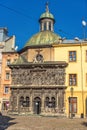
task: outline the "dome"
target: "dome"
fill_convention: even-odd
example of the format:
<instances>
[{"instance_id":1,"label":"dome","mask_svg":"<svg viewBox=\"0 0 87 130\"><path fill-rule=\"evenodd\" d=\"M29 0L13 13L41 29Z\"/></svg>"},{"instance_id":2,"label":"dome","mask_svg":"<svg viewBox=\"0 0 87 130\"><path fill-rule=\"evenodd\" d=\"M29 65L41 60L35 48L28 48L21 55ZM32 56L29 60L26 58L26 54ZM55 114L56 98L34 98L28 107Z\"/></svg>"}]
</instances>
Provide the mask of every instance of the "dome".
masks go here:
<instances>
[{"instance_id":1,"label":"dome","mask_svg":"<svg viewBox=\"0 0 87 130\"><path fill-rule=\"evenodd\" d=\"M53 14L49 12L48 1L46 4L46 12L45 12L42 14L41 15L39 20L40 22L40 20L45 18L46 20L46 18L51 19L55 22L55 20Z\"/></svg>"},{"instance_id":2,"label":"dome","mask_svg":"<svg viewBox=\"0 0 87 130\"><path fill-rule=\"evenodd\" d=\"M53 32L49 31L43 31L41 32L40 32L31 37L25 45L26 46L39 45L50 45L59 40L61 37Z\"/></svg>"},{"instance_id":3,"label":"dome","mask_svg":"<svg viewBox=\"0 0 87 130\"><path fill-rule=\"evenodd\" d=\"M54 17L53 14L49 13L50 12L47 12L43 13L40 17L40 19L47 18L53 19L54 21Z\"/></svg>"}]
</instances>

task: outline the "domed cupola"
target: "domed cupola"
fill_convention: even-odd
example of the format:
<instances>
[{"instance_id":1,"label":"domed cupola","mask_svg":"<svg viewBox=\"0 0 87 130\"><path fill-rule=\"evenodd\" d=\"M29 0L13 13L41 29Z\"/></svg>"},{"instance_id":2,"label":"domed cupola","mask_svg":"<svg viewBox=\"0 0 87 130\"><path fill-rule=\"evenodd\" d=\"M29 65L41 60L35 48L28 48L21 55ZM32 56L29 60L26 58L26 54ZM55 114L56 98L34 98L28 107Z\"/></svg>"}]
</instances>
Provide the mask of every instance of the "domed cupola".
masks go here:
<instances>
[{"instance_id":1,"label":"domed cupola","mask_svg":"<svg viewBox=\"0 0 87 130\"><path fill-rule=\"evenodd\" d=\"M54 26L55 20L53 15L49 12L48 3L46 3L46 12L41 15L39 20L40 26L40 32L37 33L30 38L25 45L26 46L36 46L40 45L38 46L43 45L50 45L54 44L55 40L56 42L60 41L61 37L55 33L54 32Z\"/></svg>"},{"instance_id":2,"label":"domed cupola","mask_svg":"<svg viewBox=\"0 0 87 130\"><path fill-rule=\"evenodd\" d=\"M49 12L48 3L46 3L46 12L41 15L39 20L40 24L40 31L48 31L46 30L50 31L54 31L54 28L53 28L55 21L53 14L52 14Z\"/></svg>"}]
</instances>

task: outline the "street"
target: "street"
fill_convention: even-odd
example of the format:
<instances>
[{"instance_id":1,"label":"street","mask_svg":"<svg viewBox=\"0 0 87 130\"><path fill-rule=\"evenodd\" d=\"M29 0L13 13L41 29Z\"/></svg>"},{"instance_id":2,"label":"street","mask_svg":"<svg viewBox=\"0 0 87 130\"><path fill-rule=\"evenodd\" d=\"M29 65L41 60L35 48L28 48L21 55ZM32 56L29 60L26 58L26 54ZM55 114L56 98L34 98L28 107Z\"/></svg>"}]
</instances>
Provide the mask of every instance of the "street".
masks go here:
<instances>
[{"instance_id":1,"label":"street","mask_svg":"<svg viewBox=\"0 0 87 130\"><path fill-rule=\"evenodd\" d=\"M30 115L32 116L16 116L2 115L4 116L0 116L0 130L87 130L87 118L84 119L84 118L71 119L67 118L50 117L44 117L35 115L37 116Z\"/></svg>"}]
</instances>

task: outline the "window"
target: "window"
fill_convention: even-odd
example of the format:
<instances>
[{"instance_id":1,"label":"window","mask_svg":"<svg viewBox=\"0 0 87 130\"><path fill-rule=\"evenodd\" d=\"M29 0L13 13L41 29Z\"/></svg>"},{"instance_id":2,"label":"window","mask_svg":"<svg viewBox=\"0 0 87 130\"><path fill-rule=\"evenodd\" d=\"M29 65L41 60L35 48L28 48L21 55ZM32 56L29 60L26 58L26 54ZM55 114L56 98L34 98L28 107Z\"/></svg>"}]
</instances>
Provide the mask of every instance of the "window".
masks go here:
<instances>
[{"instance_id":1,"label":"window","mask_svg":"<svg viewBox=\"0 0 87 130\"><path fill-rule=\"evenodd\" d=\"M21 96L20 99L20 106L23 107L29 107L29 103L30 101L29 97L26 97L25 100L23 96Z\"/></svg>"},{"instance_id":2,"label":"window","mask_svg":"<svg viewBox=\"0 0 87 130\"><path fill-rule=\"evenodd\" d=\"M23 107L24 99L24 97L22 95L20 98L20 106Z\"/></svg>"},{"instance_id":3,"label":"window","mask_svg":"<svg viewBox=\"0 0 87 130\"><path fill-rule=\"evenodd\" d=\"M6 65L9 65L11 60L9 59L7 59Z\"/></svg>"},{"instance_id":4,"label":"window","mask_svg":"<svg viewBox=\"0 0 87 130\"><path fill-rule=\"evenodd\" d=\"M6 72L6 80L9 80L10 78L10 73L8 72Z\"/></svg>"},{"instance_id":5,"label":"window","mask_svg":"<svg viewBox=\"0 0 87 130\"><path fill-rule=\"evenodd\" d=\"M77 75L75 74L69 74L69 86L76 86L77 84Z\"/></svg>"},{"instance_id":6,"label":"window","mask_svg":"<svg viewBox=\"0 0 87 130\"><path fill-rule=\"evenodd\" d=\"M51 22L49 22L49 29L51 32Z\"/></svg>"},{"instance_id":7,"label":"window","mask_svg":"<svg viewBox=\"0 0 87 130\"><path fill-rule=\"evenodd\" d=\"M49 104L49 97L46 97L45 102L45 106L48 106Z\"/></svg>"},{"instance_id":8,"label":"window","mask_svg":"<svg viewBox=\"0 0 87 130\"><path fill-rule=\"evenodd\" d=\"M69 112L72 113L77 113L77 97L69 97Z\"/></svg>"},{"instance_id":9,"label":"window","mask_svg":"<svg viewBox=\"0 0 87 130\"><path fill-rule=\"evenodd\" d=\"M56 107L55 98L56 97L52 97L51 100L52 104L52 108L55 108Z\"/></svg>"},{"instance_id":10,"label":"window","mask_svg":"<svg viewBox=\"0 0 87 130\"><path fill-rule=\"evenodd\" d=\"M55 108L56 106L56 104L55 97L52 97L51 100L51 102L49 98L50 97L46 97L45 102L45 106L49 108Z\"/></svg>"},{"instance_id":11,"label":"window","mask_svg":"<svg viewBox=\"0 0 87 130\"><path fill-rule=\"evenodd\" d=\"M29 97L26 97L26 107L29 107Z\"/></svg>"},{"instance_id":12,"label":"window","mask_svg":"<svg viewBox=\"0 0 87 130\"><path fill-rule=\"evenodd\" d=\"M46 31L46 21L44 24L44 31Z\"/></svg>"},{"instance_id":13,"label":"window","mask_svg":"<svg viewBox=\"0 0 87 130\"><path fill-rule=\"evenodd\" d=\"M69 61L72 62L74 61L75 63L76 59L76 51L69 51Z\"/></svg>"},{"instance_id":14,"label":"window","mask_svg":"<svg viewBox=\"0 0 87 130\"><path fill-rule=\"evenodd\" d=\"M7 86L5 86L4 91L5 94L8 94L9 92L9 87Z\"/></svg>"},{"instance_id":15,"label":"window","mask_svg":"<svg viewBox=\"0 0 87 130\"><path fill-rule=\"evenodd\" d=\"M43 62L43 56L41 54L37 54L36 56L36 60L39 62Z\"/></svg>"}]
</instances>

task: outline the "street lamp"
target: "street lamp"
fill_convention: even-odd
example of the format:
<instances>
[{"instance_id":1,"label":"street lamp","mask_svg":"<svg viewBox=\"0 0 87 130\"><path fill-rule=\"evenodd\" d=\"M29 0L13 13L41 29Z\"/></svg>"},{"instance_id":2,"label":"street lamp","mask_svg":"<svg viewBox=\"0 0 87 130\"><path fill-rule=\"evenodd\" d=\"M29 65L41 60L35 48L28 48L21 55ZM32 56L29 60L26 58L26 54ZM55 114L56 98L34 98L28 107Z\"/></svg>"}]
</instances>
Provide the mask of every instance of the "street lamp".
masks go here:
<instances>
[{"instance_id":1,"label":"street lamp","mask_svg":"<svg viewBox=\"0 0 87 130\"><path fill-rule=\"evenodd\" d=\"M87 22L83 20L82 23L83 26L86 26L87 24Z\"/></svg>"},{"instance_id":2,"label":"street lamp","mask_svg":"<svg viewBox=\"0 0 87 130\"><path fill-rule=\"evenodd\" d=\"M87 22L84 20L82 20L83 32L83 37L85 41L86 36L85 27L87 26Z\"/></svg>"},{"instance_id":3,"label":"street lamp","mask_svg":"<svg viewBox=\"0 0 87 130\"><path fill-rule=\"evenodd\" d=\"M38 102L34 103L37 105L35 106L38 106Z\"/></svg>"}]
</instances>

